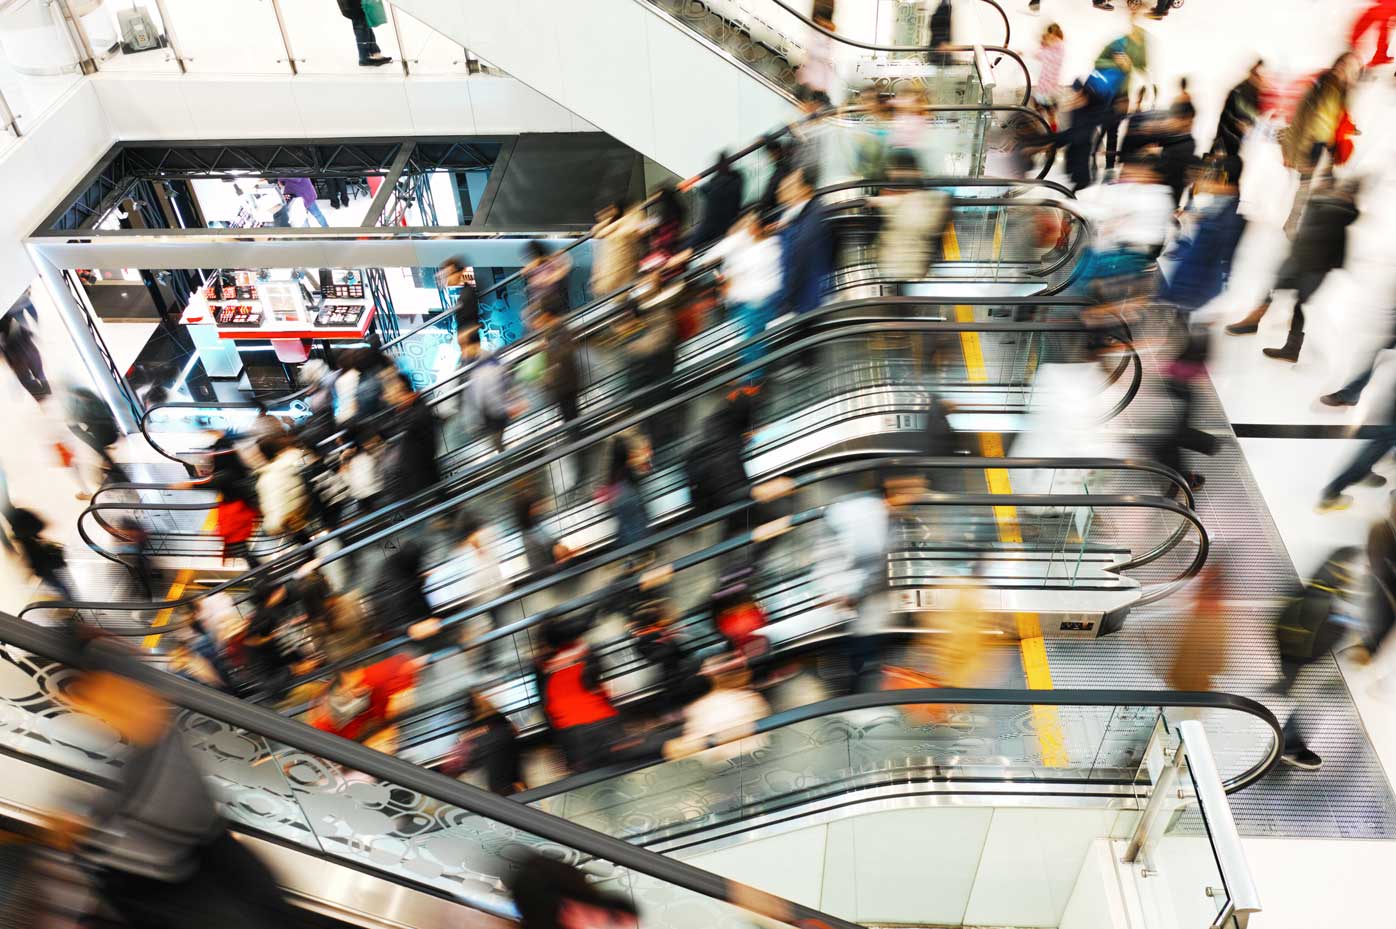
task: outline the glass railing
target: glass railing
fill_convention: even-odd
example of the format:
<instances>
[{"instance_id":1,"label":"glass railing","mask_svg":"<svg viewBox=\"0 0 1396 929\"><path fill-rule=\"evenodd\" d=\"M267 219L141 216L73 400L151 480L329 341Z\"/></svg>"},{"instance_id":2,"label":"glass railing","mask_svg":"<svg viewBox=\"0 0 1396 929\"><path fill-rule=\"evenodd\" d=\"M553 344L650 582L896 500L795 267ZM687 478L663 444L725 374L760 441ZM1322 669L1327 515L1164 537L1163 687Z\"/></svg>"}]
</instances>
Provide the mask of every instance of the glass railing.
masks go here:
<instances>
[{"instance_id":1,"label":"glass railing","mask_svg":"<svg viewBox=\"0 0 1396 929\"><path fill-rule=\"evenodd\" d=\"M686 501L683 461L693 433L737 381L769 366L774 371L804 360L812 373L798 378L774 378L753 404L752 437L744 452L752 478L777 475L824 458L864 451L917 449L920 419L932 395L955 402L964 412L995 416L1023 414L1030 372L1043 363L1074 357L1087 333L1074 322L943 321L941 301L883 297L827 306L799 322L824 331L796 343L779 346L753 361L739 350L722 355L690 382L682 379L661 389L629 380L623 396L569 425L559 421L529 437L518 435L502 456L480 447L440 484L400 495L394 505L341 525L319 544L324 551L344 542L359 547L383 526L416 532L428 514L467 506L492 524L508 524L511 500L522 481L548 498L573 501L592 526L606 509L583 498L612 443L620 436L649 450L650 472L640 483L652 519L683 511ZM207 543L170 553L216 554L219 546L203 523L213 503L167 504L134 500L93 503L106 526L116 526L122 513L162 512L182 515L177 530ZM1137 355L1128 351L1107 365L1098 413L1107 419L1125 408L1138 390L1141 376ZM968 366L961 347L968 336L980 347ZM979 299L978 311L1022 301ZM84 521L79 527L100 551L100 536ZM277 563L257 569L269 577Z\"/></svg>"},{"instance_id":2,"label":"glass railing","mask_svg":"<svg viewBox=\"0 0 1396 929\"><path fill-rule=\"evenodd\" d=\"M647 926L673 926L675 913L733 929L749 926L752 916L726 901L741 888L711 873L487 793L137 664L127 671L183 708L176 724L235 828L298 848L314 858L337 862L507 918L518 918L505 887L529 851L580 863L603 889L630 897ZM0 677L5 681L3 740L8 753L100 783L119 779L124 748L103 725L68 708L60 695L75 658L67 642L16 620L0 616L0 639L9 645L0 656ZM743 899L769 917L800 922L819 920L838 929L854 929L852 924L805 906L773 898L754 904L749 895ZM18 651L16 645L37 649L44 657ZM67 666L46 656L67 657Z\"/></svg>"},{"instance_id":3,"label":"glass railing","mask_svg":"<svg viewBox=\"0 0 1396 929\"><path fill-rule=\"evenodd\" d=\"M785 919L825 919L827 924L1056 925L1056 921L1011 919L983 892L1003 885L997 872L1010 868L1020 899L1041 880L1067 890L1054 904L1059 918L1074 882L1080 891L1094 844L1104 841L1125 878L1131 870L1211 908L1177 912L1176 925L1203 929L1259 910L1225 797L1265 776L1278 759L1282 738L1276 718L1258 703L1228 694L1115 691L909 690L839 698L766 718L746 735L681 757L594 771L508 801L137 664L126 671L183 708L177 725L237 827L412 887L426 887L489 912L510 913L502 890L526 848L589 858L592 878L631 892L646 925L673 925L680 914L725 926L741 916L725 902L733 888L701 867L721 868L719 851L750 845L743 879L758 887L796 875L827 889L812 896L829 915L779 900ZM0 658L7 753L89 779L119 778L121 746L71 709L59 697L75 655L58 636L3 616L0 639L10 644ZM958 892L883 897L873 891L889 878L927 867L925 835L941 835L930 880L954 873ZM824 852L809 863L764 853L782 835L788 843L815 841ZM1177 824L1198 813L1204 843L1176 844Z\"/></svg>"},{"instance_id":4,"label":"glass railing","mask_svg":"<svg viewBox=\"0 0 1396 929\"><path fill-rule=\"evenodd\" d=\"M475 592L440 542L428 534L414 537L428 553L426 591L450 641L467 632L463 646L438 646L436 663L423 679L421 712L403 725L402 745L414 761L435 761L457 727L465 688L480 688L523 729L540 725L530 668L543 649L542 625L559 616L583 616L638 596L661 597L674 607L683 636L698 651L722 647L706 604L723 567L738 559L756 566L752 590L769 614L774 663L808 648L825 648L844 628L844 616L830 604L829 538L822 524L824 505L886 473L919 473L941 492L908 500L899 510L887 568L889 585L903 605L887 636L928 634L975 613L981 636L1017 638L1023 613L1040 615L1039 628L1049 634L1097 636L1117 629L1129 607L1167 595L1195 575L1206 558L1207 539L1182 478L1154 464L1099 460L935 459L873 456L816 470L798 478L788 496L769 505L731 504L698 517L674 517L642 542L588 553L598 527L585 521L605 517L594 510L552 514L549 528L582 554L555 573L541 577L528 571L520 537L502 528L491 544L512 584L508 593ZM362 664L409 645L389 587L370 591L349 581L384 626L383 638L329 646L320 669L284 688L286 693L339 667ZM659 684L627 636L596 641L613 692L629 700L645 701ZM130 636L177 631L185 623L155 608L127 603L86 604L79 616L110 631ZM1077 483L1087 473L1110 494L988 494L991 477L999 487L1033 474L1064 485ZM252 612L254 604L232 590L232 599L209 607ZM58 614L36 604L21 614L42 622ZM1082 517L1097 510L1109 517L1095 524ZM1177 565L1167 577L1163 564Z\"/></svg>"}]
</instances>

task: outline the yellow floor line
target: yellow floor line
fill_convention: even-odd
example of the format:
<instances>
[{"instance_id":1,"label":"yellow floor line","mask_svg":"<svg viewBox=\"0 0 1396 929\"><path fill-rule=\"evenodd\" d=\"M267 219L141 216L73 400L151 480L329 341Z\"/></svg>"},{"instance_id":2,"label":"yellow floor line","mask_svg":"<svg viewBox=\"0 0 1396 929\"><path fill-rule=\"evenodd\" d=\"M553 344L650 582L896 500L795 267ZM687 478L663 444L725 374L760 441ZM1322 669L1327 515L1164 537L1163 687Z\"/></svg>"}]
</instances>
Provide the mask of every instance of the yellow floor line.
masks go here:
<instances>
[{"instance_id":1,"label":"yellow floor line","mask_svg":"<svg viewBox=\"0 0 1396 929\"><path fill-rule=\"evenodd\" d=\"M1053 684L1038 615L1031 613L1015 614L1018 629L1020 650L1026 682L1029 689L1053 689ZM1065 767L1068 761L1059 714L1055 706L1032 706L1032 714L1044 765L1050 767ZM967 331L960 334L968 380L972 383L987 382L988 378L982 347L978 333ZM994 512L1000 540L1007 543L1022 543L1022 534L1016 507L996 505ZM984 472L990 494L1012 494L1008 469L990 468ZM987 458L1005 457L1001 434L983 432L981 436L981 455ZM958 241L953 225L947 226L942 242L945 260L953 261L961 259ZM956 321L969 322L974 320L973 308L967 305L957 305L954 311ZM1002 227L995 226L994 255L998 256L1002 240Z\"/></svg>"},{"instance_id":2,"label":"yellow floor line","mask_svg":"<svg viewBox=\"0 0 1396 929\"><path fill-rule=\"evenodd\" d=\"M166 602L180 599L195 573L195 569L180 569L165 596ZM217 508L211 510L200 528L200 533L212 533L217 524ZM161 611L152 623L152 628L159 628L168 624L173 615L173 607ZM151 650L156 648L162 633L151 633L144 638L142 644L143 648Z\"/></svg>"}]
</instances>

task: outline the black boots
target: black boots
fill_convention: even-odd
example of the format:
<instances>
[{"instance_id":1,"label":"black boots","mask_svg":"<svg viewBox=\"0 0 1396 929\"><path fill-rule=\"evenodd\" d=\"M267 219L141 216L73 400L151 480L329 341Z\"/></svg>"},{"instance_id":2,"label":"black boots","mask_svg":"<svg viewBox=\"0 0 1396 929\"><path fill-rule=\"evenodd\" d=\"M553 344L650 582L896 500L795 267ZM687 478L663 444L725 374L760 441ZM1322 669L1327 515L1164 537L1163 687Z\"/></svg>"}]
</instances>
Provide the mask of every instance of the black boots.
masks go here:
<instances>
[{"instance_id":1,"label":"black boots","mask_svg":"<svg viewBox=\"0 0 1396 929\"><path fill-rule=\"evenodd\" d=\"M1277 348L1264 348L1262 353L1268 357L1291 362L1297 362L1304 339L1303 332L1297 333L1291 332L1284 346Z\"/></svg>"}]
</instances>

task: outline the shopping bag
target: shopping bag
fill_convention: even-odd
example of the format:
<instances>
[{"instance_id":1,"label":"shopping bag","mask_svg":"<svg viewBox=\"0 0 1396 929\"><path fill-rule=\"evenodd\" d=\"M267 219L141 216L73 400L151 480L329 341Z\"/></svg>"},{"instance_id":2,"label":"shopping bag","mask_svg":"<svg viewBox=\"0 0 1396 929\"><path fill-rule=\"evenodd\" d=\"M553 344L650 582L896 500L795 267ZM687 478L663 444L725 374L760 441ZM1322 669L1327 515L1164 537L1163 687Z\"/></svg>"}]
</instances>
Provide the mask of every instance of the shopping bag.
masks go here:
<instances>
[{"instance_id":1,"label":"shopping bag","mask_svg":"<svg viewBox=\"0 0 1396 929\"><path fill-rule=\"evenodd\" d=\"M362 0L362 6L367 24L370 28L380 26L387 22L387 14L383 0Z\"/></svg>"}]
</instances>

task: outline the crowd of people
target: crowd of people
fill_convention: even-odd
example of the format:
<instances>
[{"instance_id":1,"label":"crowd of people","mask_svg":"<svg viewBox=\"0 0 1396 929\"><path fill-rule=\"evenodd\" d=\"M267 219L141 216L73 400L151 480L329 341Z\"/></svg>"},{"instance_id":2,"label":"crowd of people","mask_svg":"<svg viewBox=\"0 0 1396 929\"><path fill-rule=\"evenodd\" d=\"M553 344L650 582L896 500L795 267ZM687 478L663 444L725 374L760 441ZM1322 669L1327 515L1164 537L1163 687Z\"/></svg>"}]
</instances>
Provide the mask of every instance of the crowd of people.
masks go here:
<instances>
[{"instance_id":1,"label":"crowd of people","mask_svg":"<svg viewBox=\"0 0 1396 929\"><path fill-rule=\"evenodd\" d=\"M829 142L808 120L763 140L766 179L758 185L726 154L702 179L661 186L648 200L605 203L596 213L589 278L583 286L570 254L531 239L522 271L525 333L512 342L487 327L466 256L441 263L436 282L455 302L440 320L460 355L453 388L427 394L381 345L368 344L301 367L308 416L292 421L261 409L248 425L213 438L202 476L175 486L215 494L213 526L224 556L250 568L247 594L224 591L182 603L164 645L172 670L204 685L297 712L312 727L395 754L407 745L403 726L435 666L464 652L468 674L451 695L459 737L437 766L507 796L538 786L537 755L557 754L563 772L694 756L716 768L762 745L760 725L787 670L768 637L772 616L760 583L773 538L788 528L795 481L752 477L748 456L773 384L811 373L814 352L776 352L813 332L806 321L830 299L840 246L835 205L819 193ZM1223 329L1231 337L1256 333L1275 293L1295 293L1287 341L1262 353L1292 364L1304 348L1305 304L1347 259L1349 230L1360 215L1361 178L1342 169L1352 154L1351 96L1362 73L1361 56L1348 51L1314 79L1291 114L1273 100L1264 63L1255 62L1226 96L1210 145L1200 147L1186 81L1170 100L1143 107L1150 41L1138 15L1076 81L1062 75L1066 32L1054 23L1042 30L1034 106L1041 120L1009 126L1009 174L1021 178L1045 168L1066 175L1092 234L1075 278L1086 345L1070 368L1090 379L1049 396L1098 396L1101 359L1133 338L1154 338L1168 357L1156 374L1170 411L1139 446L1199 490L1217 441L1193 422L1212 333L1196 321L1227 288L1246 223L1239 191L1254 131L1283 124L1278 143L1299 184L1286 226L1292 241L1261 305ZM85 823L56 823L54 832L83 836L108 899L124 917L166 926L210 892L236 923L287 924L272 880L232 842L157 696L117 674L122 660L99 643L100 660L70 688L74 705L103 718L134 750L112 804ZM907 669L889 665L883 641L893 604L888 562L906 518L928 489L924 475L877 472L876 484L824 506L820 522L821 605L842 621L843 690L982 683L973 587L964 594L964 629ZM904 88L859 95L851 162L865 183L879 293L898 298L943 262L955 198L926 184L924 98ZM1357 634L1364 658L1378 652L1396 621L1396 516L1382 516L1363 548L1339 552L1275 620L1282 675L1276 692L1289 693L1318 657ZM738 541L696 603L680 603L669 588L647 477L660 460L682 472L690 516L731 512L716 523L717 542ZM614 925L634 924L634 904L597 895L565 866L538 858L517 869L524 925L583 925L577 909L596 908ZM565 445L576 448L568 481L515 480L502 510L476 498L457 506L442 453L468 445L500 475ZM682 344L722 321L731 323L739 369L698 418L673 405ZM1 539L65 602L80 599L40 515L10 502L0 473ZM520 636L511 594L528 584L590 566L607 582L582 608L553 611ZM71 434L102 463L101 483L126 478L112 451L121 433L101 399L80 388L66 392ZM0 316L0 353L36 403L52 394L31 330L32 306ZM800 100L810 112L855 101L817 42L799 71ZM1220 668L1216 641L1186 636L1167 672L1172 687L1209 690ZM1386 426L1322 492L1321 509L1340 509L1396 441L1396 426ZM621 694L600 632L615 620L653 686ZM145 599L156 600L147 528L129 520L112 531ZM575 544L551 514L590 500L610 517L608 537ZM1059 255L1071 237L1050 201L1039 201L1030 237L1035 257ZM1296 711L1285 725L1284 761L1311 770L1322 763L1305 739L1312 722ZM623 373L622 400L590 401L595 353L606 350ZM944 404L929 398L925 450L938 455L956 444ZM638 424L593 442L589 422L599 407L644 415ZM583 291L618 308L598 335L576 321ZM1214 617L1222 594L1216 565L1198 582L1195 617ZM150 861L175 866L177 892L152 905ZM346 8L366 66L385 63L359 13ZM145 847L95 846L127 823L142 823ZM1372 366L1322 403L1352 406L1372 376ZM246 875L246 892L233 901L209 876ZM825 40L835 30L833 3L821 2L813 15ZM417 528L380 547L380 530L405 517ZM507 703L500 685L523 679L529 699ZM168 807L150 802L152 789L177 782ZM1080 437L1064 429L1053 440L1081 455ZM1365 569L1375 589L1366 602L1353 577ZM521 722L520 705L536 707L537 726Z\"/></svg>"}]
</instances>

